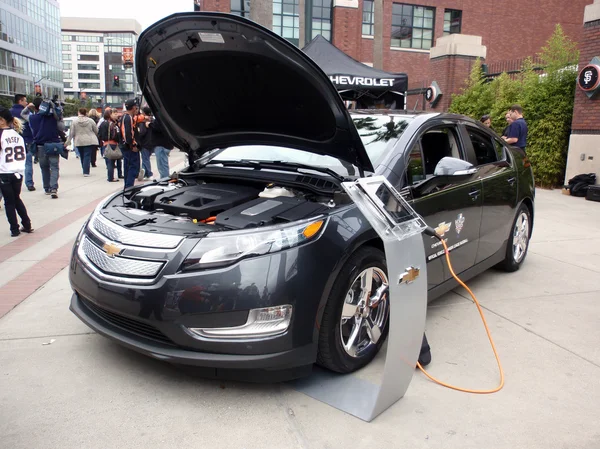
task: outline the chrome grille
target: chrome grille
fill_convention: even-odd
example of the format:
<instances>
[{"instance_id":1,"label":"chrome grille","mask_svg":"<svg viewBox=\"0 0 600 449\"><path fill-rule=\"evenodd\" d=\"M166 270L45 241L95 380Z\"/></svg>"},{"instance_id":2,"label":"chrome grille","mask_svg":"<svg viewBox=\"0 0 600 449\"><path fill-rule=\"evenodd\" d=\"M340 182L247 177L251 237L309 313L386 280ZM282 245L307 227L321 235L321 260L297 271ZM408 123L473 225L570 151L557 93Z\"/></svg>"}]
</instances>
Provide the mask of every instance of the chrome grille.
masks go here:
<instances>
[{"instance_id":1,"label":"chrome grille","mask_svg":"<svg viewBox=\"0 0 600 449\"><path fill-rule=\"evenodd\" d=\"M93 220L92 224L93 230L110 240L128 245L152 248L173 249L177 247L181 242L183 238L179 236L169 235L164 235L146 232L127 229L115 224L100 216L96 216Z\"/></svg>"},{"instance_id":2,"label":"chrome grille","mask_svg":"<svg viewBox=\"0 0 600 449\"><path fill-rule=\"evenodd\" d=\"M118 276L147 277L155 277L161 269L164 263L159 261L148 261L135 259L131 259L118 256L114 257L109 257L106 252L101 249L94 244L86 237L84 237L79 247L80 257L82 253L94 266L103 272Z\"/></svg>"}]
</instances>

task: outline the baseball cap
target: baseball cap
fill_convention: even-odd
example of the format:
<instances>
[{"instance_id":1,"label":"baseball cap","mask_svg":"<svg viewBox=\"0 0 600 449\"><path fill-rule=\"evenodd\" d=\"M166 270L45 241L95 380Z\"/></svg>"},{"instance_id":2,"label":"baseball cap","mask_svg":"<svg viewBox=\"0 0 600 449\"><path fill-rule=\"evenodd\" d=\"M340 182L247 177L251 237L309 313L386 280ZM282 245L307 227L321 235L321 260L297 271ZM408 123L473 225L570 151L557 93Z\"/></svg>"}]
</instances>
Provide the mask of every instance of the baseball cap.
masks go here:
<instances>
[{"instance_id":1,"label":"baseball cap","mask_svg":"<svg viewBox=\"0 0 600 449\"><path fill-rule=\"evenodd\" d=\"M0 107L0 117L2 118L8 123L12 122L13 118L13 117L9 109L2 107Z\"/></svg>"},{"instance_id":2,"label":"baseball cap","mask_svg":"<svg viewBox=\"0 0 600 449\"><path fill-rule=\"evenodd\" d=\"M137 103L135 99L129 99L125 102L125 106L126 110L130 110L135 106L137 106Z\"/></svg>"}]
</instances>

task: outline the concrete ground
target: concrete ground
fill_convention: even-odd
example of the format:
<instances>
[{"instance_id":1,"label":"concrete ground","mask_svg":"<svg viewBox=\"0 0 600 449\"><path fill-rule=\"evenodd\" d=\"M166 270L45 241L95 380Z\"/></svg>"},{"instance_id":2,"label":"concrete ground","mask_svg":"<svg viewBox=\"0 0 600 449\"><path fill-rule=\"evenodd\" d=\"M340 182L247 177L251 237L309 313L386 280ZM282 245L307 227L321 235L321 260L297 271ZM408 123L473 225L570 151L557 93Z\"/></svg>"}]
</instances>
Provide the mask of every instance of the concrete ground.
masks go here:
<instances>
[{"instance_id":1,"label":"concrete ground","mask_svg":"<svg viewBox=\"0 0 600 449\"><path fill-rule=\"evenodd\" d=\"M260 385L204 380L129 351L92 332L67 310L71 294L66 269L70 246L81 224L97 200L116 187L104 181L102 168L94 169L92 178L82 178L75 159L63 165L60 199L52 200L37 192L23 194L38 232L11 240L6 225L0 231L0 317L0 370L0 449L149 447L156 448L456 448L533 449L600 448L600 327L600 237L597 233L600 216L600 204L561 195L559 191L538 191L534 236L526 264L513 275L491 270L469 282L483 306L505 370L506 386L495 395L470 395L436 386L417 371L405 397L372 422L368 424L297 392L285 384ZM429 306L427 322L428 336L434 351L430 372L449 382L472 388L493 388L498 382L497 368L476 309L459 289ZM24 300L14 308L11 304L19 297Z\"/></svg>"}]
</instances>

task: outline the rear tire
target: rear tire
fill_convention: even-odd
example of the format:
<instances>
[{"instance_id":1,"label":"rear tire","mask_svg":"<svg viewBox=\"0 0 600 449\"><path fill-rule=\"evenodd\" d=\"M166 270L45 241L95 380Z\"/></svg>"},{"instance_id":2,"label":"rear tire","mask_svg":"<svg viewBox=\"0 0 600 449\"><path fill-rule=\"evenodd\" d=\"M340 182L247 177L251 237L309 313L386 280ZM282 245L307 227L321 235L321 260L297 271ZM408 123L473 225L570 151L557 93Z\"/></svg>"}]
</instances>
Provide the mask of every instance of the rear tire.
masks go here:
<instances>
[{"instance_id":1,"label":"rear tire","mask_svg":"<svg viewBox=\"0 0 600 449\"><path fill-rule=\"evenodd\" d=\"M511 230L507 244L505 259L497 266L507 272L514 272L519 270L525 259L527 254L532 227L531 217L531 213L529 209L526 205L522 204L518 210L512 225Z\"/></svg>"},{"instance_id":2,"label":"rear tire","mask_svg":"<svg viewBox=\"0 0 600 449\"><path fill-rule=\"evenodd\" d=\"M367 365L376 356L387 336L389 319L389 300L387 270L385 255L382 251L372 247L362 247L353 254L342 268L335 282L325 307L320 328L317 363L326 368L339 373L350 373Z\"/></svg>"}]
</instances>

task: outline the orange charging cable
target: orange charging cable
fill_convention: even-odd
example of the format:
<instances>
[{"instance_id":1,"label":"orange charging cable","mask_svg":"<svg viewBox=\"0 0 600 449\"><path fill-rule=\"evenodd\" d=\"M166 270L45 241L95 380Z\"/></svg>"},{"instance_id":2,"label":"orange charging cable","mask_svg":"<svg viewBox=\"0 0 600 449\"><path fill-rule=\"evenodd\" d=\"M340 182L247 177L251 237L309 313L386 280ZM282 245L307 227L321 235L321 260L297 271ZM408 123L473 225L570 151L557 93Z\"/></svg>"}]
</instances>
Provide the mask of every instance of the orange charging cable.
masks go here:
<instances>
[{"instance_id":1,"label":"orange charging cable","mask_svg":"<svg viewBox=\"0 0 600 449\"><path fill-rule=\"evenodd\" d=\"M448 248L446 243L443 239L439 239L443 245L448 266L453 277L459 284L467 290L476 306L478 310L497 362L500 374L500 385L494 389L488 390L475 390L458 387L448 384L437 379L431 375L417 362L417 367L432 381L442 386L455 390L468 393L481 394L489 394L497 392L503 388L504 384L504 374L502 366L494 343L488 326L482 309L476 297L469 287L455 274L450 259Z\"/></svg>"}]
</instances>

